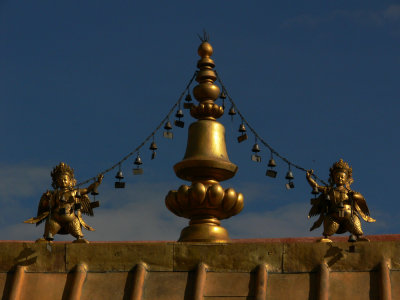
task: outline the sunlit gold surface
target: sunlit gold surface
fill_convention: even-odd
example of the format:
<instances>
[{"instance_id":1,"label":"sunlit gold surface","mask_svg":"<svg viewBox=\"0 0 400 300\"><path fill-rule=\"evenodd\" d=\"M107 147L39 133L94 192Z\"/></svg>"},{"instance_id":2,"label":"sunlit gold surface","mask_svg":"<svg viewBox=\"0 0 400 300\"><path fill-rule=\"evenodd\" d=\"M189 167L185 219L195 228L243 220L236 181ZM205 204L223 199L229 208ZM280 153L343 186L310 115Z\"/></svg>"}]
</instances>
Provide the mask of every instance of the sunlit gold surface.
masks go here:
<instances>
[{"instance_id":1,"label":"sunlit gold surface","mask_svg":"<svg viewBox=\"0 0 400 300\"><path fill-rule=\"evenodd\" d=\"M52 241L55 234L70 234L76 238L78 243L88 243L83 237L82 227L90 231L95 230L82 219L82 214L93 215L92 207L89 198L87 194L96 189L102 183L103 175L99 175L96 181L87 188L75 188L76 182L73 169L63 162L55 167L51 173L52 179L52 186L54 190L45 192L40 199L37 215L23 222L39 225L45 220L45 231L43 237L37 240L37 242Z\"/></svg>"},{"instance_id":2,"label":"sunlit gold surface","mask_svg":"<svg viewBox=\"0 0 400 300\"><path fill-rule=\"evenodd\" d=\"M183 185L176 191L170 191L165 200L167 208L178 216L190 219L189 226L182 230L179 241L214 242L218 243L230 241L227 230L220 226L220 220L228 218L239 213L243 207L243 195L231 188L225 189L220 186L219 182L233 177L237 170L237 166L229 161L225 141L225 130L223 125L216 121L224 112L222 107L213 102L219 97L220 89L214 83L216 75L213 69L215 65L210 57L213 51L211 45L207 42L203 42L198 49L198 53L201 57L197 65L199 69L196 80L199 84L193 89L193 94L200 104L191 106L191 115L199 121L190 124L186 152L183 160L174 166L174 171L179 178L193 182L191 186Z\"/></svg>"},{"instance_id":3,"label":"sunlit gold surface","mask_svg":"<svg viewBox=\"0 0 400 300\"><path fill-rule=\"evenodd\" d=\"M349 232L355 236L359 242L367 240L362 237L363 233L359 216L366 222L375 222L375 220L369 216L369 210L365 199L361 194L350 189L350 185L353 183L352 172L352 168L346 163L341 158L338 162L334 163L330 170L329 186L320 186L311 177L313 170L307 171L306 177L310 185L321 193L319 197L311 200L312 207L309 213L309 218L313 216L319 215L318 219L311 228L310 231L323 225L324 229L323 234L324 237L319 242L332 242L328 237L336 233L342 233Z\"/></svg>"},{"instance_id":4,"label":"sunlit gold surface","mask_svg":"<svg viewBox=\"0 0 400 300\"><path fill-rule=\"evenodd\" d=\"M225 131L224 126L216 121L208 120L200 120L191 124L189 128L187 149L183 160L175 165L174 169L178 177L182 179L192 181L201 178L212 179L220 181L226 180L234 176L237 170L237 166L229 161L225 143Z\"/></svg>"},{"instance_id":5,"label":"sunlit gold surface","mask_svg":"<svg viewBox=\"0 0 400 300\"><path fill-rule=\"evenodd\" d=\"M207 223L214 223L219 226L219 220L228 218L239 213L243 207L243 195L230 188L224 190L218 183L204 184L200 182L194 182L191 186L183 185L176 191L170 191L166 198L166 204L169 209L177 215L183 217L191 219L191 224L196 223L197 219L203 220Z\"/></svg>"}]
</instances>

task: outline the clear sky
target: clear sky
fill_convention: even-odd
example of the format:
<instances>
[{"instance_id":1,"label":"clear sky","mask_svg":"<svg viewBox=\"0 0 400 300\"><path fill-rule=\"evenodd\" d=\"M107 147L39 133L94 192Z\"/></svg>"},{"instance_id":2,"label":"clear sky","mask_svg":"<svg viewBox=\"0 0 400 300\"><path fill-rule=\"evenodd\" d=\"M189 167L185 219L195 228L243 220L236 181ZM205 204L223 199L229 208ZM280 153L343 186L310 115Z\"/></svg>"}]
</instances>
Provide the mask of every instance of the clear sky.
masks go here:
<instances>
[{"instance_id":1,"label":"clear sky","mask_svg":"<svg viewBox=\"0 0 400 300\"><path fill-rule=\"evenodd\" d=\"M1 0L0 8L0 239L35 239L43 234L43 224L39 228L21 222L35 215L40 196L51 185L50 170L61 161L71 164L79 181L92 177L112 165L134 149L151 133L178 99L196 68L198 36L205 29L209 33L217 70L229 93L248 121L267 142L282 155L327 180L329 167L341 157L351 164L355 181L352 188L365 196L376 224L362 224L366 234L400 233L399 173L400 21L400 3L393 1L249 1L202 1L17 1ZM193 120L185 110L185 129L174 128L174 140L165 140L159 131L155 137L159 148L156 159L151 161L147 143L141 151L144 175L132 176L133 158L122 164L127 184L126 190L113 190L115 172L106 175L97 200L102 203L93 217L85 220L98 231L85 234L88 240L176 240L187 221L169 213L164 204L165 194L185 183L175 176L172 167L184 157L188 125ZM261 146L262 163L249 160L255 137L249 134L249 140L240 144L235 141L240 119L223 116L220 121L225 125L228 151L231 161L240 167L235 178L221 184L225 187L233 187L245 195L245 206L241 214L222 222L233 238L258 238L321 235L322 228L309 232L313 220L307 219L311 196L304 172L294 170L296 189L285 190L287 164L278 160L278 178L274 179L264 176L269 152Z\"/></svg>"}]
</instances>

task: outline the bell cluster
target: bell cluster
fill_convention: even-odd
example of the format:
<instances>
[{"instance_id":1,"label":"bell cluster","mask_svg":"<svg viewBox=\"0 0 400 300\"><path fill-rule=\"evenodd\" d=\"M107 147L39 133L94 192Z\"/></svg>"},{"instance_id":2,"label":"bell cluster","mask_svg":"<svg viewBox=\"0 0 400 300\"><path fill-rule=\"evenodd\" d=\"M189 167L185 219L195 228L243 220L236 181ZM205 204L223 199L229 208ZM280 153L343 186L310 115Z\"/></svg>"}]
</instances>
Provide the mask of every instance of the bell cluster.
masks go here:
<instances>
[{"instance_id":1,"label":"bell cluster","mask_svg":"<svg viewBox=\"0 0 400 300\"><path fill-rule=\"evenodd\" d=\"M140 155L138 150L136 157L133 163L134 165L133 170L132 168L133 175L142 175L144 172L142 166L143 162ZM125 182L121 181L124 179L123 173L121 169L121 163L119 163L119 169L115 177L116 179L114 187L118 189L125 188ZM173 133L172 131L173 127L170 121L168 120L163 127L165 131L163 133L163 137L169 139L173 139ZM184 121L181 120L184 116L182 109L179 108L174 116L177 118L174 123L175 127L184 128ZM148 149L151 151L151 160L155 159L157 153L158 147L154 139L154 132L153 135L153 139Z\"/></svg>"},{"instance_id":2,"label":"bell cluster","mask_svg":"<svg viewBox=\"0 0 400 300\"><path fill-rule=\"evenodd\" d=\"M167 139L173 139L173 126L170 120L170 118L176 108L175 119L173 123L177 128L184 128L184 121L182 120L184 116L183 110L181 108L181 101L186 92L184 107L185 109L189 109L193 106L191 96L188 91L191 84L195 78L197 73L195 72L178 101L174 105L167 115L150 135L134 150L127 155L121 160L108 169L100 173L103 175L118 167L118 170L115 176L116 181L113 186L117 189L124 189L127 183L123 181L125 177L122 171L122 163L135 154L137 154L133 162L133 166L132 171L133 175L142 175L144 172L142 166L143 162L139 152L146 143L152 138L149 148L151 152L151 160L156 158L158 147L155 141L155 134L162 128L164 129L163 133L163 137ZM76 185L81 186L96 178L91 178ZM92 193L94 196L98 194L95 189Z\"/></svg>"},{"instance_id":3,"label":"bell cluster","mask_svg":"<svg viewBox=\"0 0 400 300\"><path fill-rule=\"evenodd\" d=\"M137 151L136 157L133 163L134 165L133 170L132 168L133 175L142 175L144 172L141 166L143 163L142 159L141 159L139 151ZM174 125L179 128L184 128L184 122L182 119L184 116L183 111L180 107L180 99L176 106L178 106L178 109L175 114L175 118ZM122 181L124 178L121 168L121 162L119 162L119 169L115 177L116 179L114 187L117 189L125 188L125 182ZM169 139L173 139L173 133L172 131L173 127L171 122L169 119L170 113L167 117L168 120L165 123L163 127L164 131L163 133L163 137ZM155 159L158 147L154 139L156 131L151 134L153 139L148 149L151 150L151 160ZM188 92L185 99L186 103L184 103L184 108L190 109L192 102L191 96ZM136 150L139 150L142 147L140 147ZM144 145L144 142L141 144Z\"/></svg>"},{"instance_id":4,"label":"bell cluster","mask_svg":"<svg viewBox=\"0 0 400 300\"><path fill-rule=\"evenodd\" d=\"M245 124L248 124L240 112L237 114L236 106L227 94L227 93L221 82L222 87L222 91L219 97L222 101L222 107L225 108L225 101L227 97L231 103L231 105L228 114L233 122L234 117L238 114L241 119L241 122L239 126L238 131L240 135L237 138L238 144L248 140L248 136L246 126ZM270 158L267 165L266 176L272 178L276 178L278 173L276 170L277 163L276 162L273 155L274 153L281 157L276 151L271 149L268 145L266 145L270 152ZM253 154L251 156L251 160L258 163L261 163L262 159L260 155L261 150L260 146L257 141L258 134L251 128L252 133L256 136L254 145L251 150ZM288 170L285 177L287 181L285 185L288 190L294 188L295 186L293 181L294 177L293 173L291 169L292 163L286 159L283 160L288 164ZM190 103L191 97L189 92L186 97L186 101ZM190 109L191 105L185 104L185 108Z\"/></svg>"}]
</instances>

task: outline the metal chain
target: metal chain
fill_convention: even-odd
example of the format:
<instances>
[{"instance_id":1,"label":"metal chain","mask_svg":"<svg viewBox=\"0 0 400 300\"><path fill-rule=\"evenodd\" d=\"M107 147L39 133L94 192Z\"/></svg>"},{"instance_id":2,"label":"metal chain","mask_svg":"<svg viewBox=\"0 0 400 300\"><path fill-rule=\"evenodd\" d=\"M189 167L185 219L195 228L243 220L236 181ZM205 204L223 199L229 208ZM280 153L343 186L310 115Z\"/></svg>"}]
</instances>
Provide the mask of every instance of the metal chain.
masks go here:
<instances>
[{"instance_id":1,"label":"metal chain","mask_svg":"<svg viewBox=\"0 0 400 300\"><path fill-rule=\"evenodd\" d=\"M180 106L184 95L187 93L189 88L196 76L199 71L195 71L192 77L183 91L180 96L177 102L172 106L167 115L163 118L155 129L144 139L142 143L116 163L110 167L104 170L97 175L79 183L74 187L79 187L90 182L91 181L95 181L99 175L104 175L108 173L114 169L119 166L133 155L139 151L158 131L169 118L175 109ZM289 169L291 165L292 166L301 171L307 172L307 169L301 166L290 161L285 157L279 153L257 133L253 127L249 123L243 115L229 94L220 77L219 76L217 71L215 70L216 75L217 79L231 104L235 109L240 117L242 121L250 130L254 135L256 139L260 141L263 145L269 149L272 154L278 157L289 165ZM312 174L314 178L322 183L327 186L329 185L325 181L321 179L316 175Z\"/></svg>"},{"instance_id":2,"label":"metal chain","mask_svg":"<svg viewBox=\"0 0 400 300\"><path fill-rule=\"evenodd\" d=\"M307 169L304 168L290 161L285 157L280 154L268 143L261 137L249 123L242 114L233 100L230 96L222 81L219 76L217 71L215 70L216 75L217 79L231 104L237 112L240 117L242 121L250 130L254 135L256 139L260 141L263 145L269 149L272 154L278 157L289 165L289 169L291 165L292 166L302 171L307 172ZM311 176L325 185L328 186L328 185L324 180L320 179L317 175L313 174Z\"/></svg>"},{"instance_id":3,"label":"metal chain","mask_svg":"<svg viewBox=\"0 0 400 300\"><path fill-rule=\"evenodd\" d=\"M146 137L142 143L116 163L107 169L101 172L96 176L88 179L76 185L75 187L79 187L90 182L91 181L96 181L97 177L101 175L104 175L119 166L125 161L140 150L158 131L163 125L166 121L168 121L171 115L176 108L176 107L180 106L183 96L187 93L189 88L193 81L196 77L198 71L195 71L192 77L181 94L177 102L172 106L167 115L163 118L155 129Z\"/></svg>"}]
</instances>

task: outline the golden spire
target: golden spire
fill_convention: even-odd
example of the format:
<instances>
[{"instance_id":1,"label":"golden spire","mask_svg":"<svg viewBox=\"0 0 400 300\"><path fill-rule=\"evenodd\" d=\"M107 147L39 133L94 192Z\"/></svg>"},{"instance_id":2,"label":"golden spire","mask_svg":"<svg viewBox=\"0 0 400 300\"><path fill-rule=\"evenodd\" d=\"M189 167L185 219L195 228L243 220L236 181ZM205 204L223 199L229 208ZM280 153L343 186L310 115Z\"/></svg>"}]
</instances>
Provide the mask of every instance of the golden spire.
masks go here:
<instances>
[{"instance_id":1,"label":"golden spire","mask_svg":"<svg viewBox=\"0 0 400 300\"><path fill-rule=\"evenodd\" d=\"M174 166L174 171L179 178L192 182L191 186L183 185L176 191L170 191L165 199L167 208L176 215L190 219L189 226L182 230L179 241L220 242L226 242L230 240L227 230L220 226L220 220L228 218L239 213L243 207L243 195L231 188L223 189L219 182L233 177L238 169L236 165L229 161L225 141L225 130L223 125L216 121L224 112L222 107L214 103L220 93L219 87L215 85L216 75L213 69L215 65L211 57L213 50L211 45L205 39L198 48L200 59L197 64L199 71L195 80L199 83L192 91L199 104L191 108L191 115L198 120L190 125L189 129L187 146L184 158Z\"/></svg>"}]
</instances>

